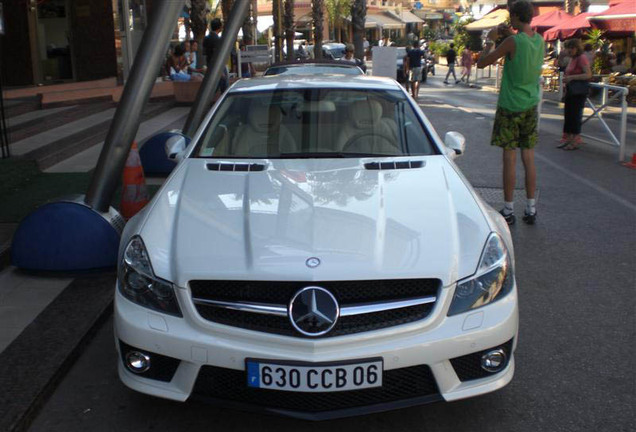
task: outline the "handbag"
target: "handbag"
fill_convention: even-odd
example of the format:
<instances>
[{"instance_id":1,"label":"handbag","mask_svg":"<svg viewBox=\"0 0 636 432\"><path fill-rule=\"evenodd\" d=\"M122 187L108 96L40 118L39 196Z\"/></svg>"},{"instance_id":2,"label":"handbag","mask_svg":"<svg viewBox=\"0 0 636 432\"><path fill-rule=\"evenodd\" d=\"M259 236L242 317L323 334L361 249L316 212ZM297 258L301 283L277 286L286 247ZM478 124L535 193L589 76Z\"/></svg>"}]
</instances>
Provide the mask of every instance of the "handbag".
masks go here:
<instances>
[{"instance_id":1,"label":"handbag","mask_svg":"<svg viewBox=\"0 0 636 432\"><path fill-rule=\"evenodd\" d=\"M567 94L570 96L578 96L587 95L589 91L589 82L584 80L572 80L567 85Z\"/></svg>"}]
</instances>

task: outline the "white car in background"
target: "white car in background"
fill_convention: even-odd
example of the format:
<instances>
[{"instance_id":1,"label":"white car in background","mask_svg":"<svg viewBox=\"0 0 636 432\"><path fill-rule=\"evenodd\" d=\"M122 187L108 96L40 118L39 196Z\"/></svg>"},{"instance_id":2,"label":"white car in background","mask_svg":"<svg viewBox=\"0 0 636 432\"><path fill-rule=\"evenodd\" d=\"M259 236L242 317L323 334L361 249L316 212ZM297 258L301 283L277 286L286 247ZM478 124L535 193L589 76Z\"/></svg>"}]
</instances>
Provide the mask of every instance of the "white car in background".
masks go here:
<instances>
[{"instance_id":1,"label":"white car in background","mask_svg":"<svg viewBox=\"0 0 636 432\"><path fill-rule=\"evenodd\" d=\"M518 323L518 309L512 244L506 222L475 193L452 160L465 149L463 136L450 132L443 143L419 108L395 80L360 76L287 76L238 81L207 116L188 149L179 142L171 144L169 155L180 162L150 204L127 224L121 243L114 316L120 378L130 389L182 402L191 397L313 420L363 414L443 400L452 401L498 390L512 380Z\"/></svg>"}]
</instances>

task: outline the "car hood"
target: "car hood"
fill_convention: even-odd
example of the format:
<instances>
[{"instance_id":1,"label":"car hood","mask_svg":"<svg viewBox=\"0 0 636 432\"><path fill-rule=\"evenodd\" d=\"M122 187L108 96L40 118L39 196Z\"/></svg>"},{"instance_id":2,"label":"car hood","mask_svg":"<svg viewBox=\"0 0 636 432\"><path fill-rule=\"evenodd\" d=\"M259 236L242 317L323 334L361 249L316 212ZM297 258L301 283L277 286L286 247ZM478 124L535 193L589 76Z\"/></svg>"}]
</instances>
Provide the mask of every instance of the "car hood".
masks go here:
<instances>
[{"instance_id":1,"label":"car hood","mask_svg":"<svg viewBox=\"0 0 636 432\"><path fill-rule=\"evenodd\" d=\"M474 273L490 228L474 196L448 161L443 156L417 157L424 163L422 167L409 169L366 169L364 164L378 160L364 159L323 159L232 161L219 170L218 161L187 159L177 169L155 198L139 233L146 245L156 275L184 287L193 279L301 280L305 281L404 278L439 278L446 285ZM224 169L240 169L251 163L262 164L263 171L224 171ZM311 269L306 263L310 257L320 258L320 266Z\"/></svg>"}]
</instances>

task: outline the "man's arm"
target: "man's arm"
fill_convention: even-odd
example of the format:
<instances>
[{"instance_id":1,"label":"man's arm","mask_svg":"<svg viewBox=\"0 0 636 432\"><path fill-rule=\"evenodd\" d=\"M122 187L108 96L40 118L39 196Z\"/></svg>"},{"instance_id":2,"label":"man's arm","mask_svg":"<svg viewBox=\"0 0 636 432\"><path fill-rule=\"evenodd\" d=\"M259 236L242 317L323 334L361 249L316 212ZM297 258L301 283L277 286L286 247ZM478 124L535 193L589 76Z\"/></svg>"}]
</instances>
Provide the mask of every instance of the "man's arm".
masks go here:
<instances>
[{"instance_id":1,"label":"man's arm","mask_svg":"<svg viewBox=\"0 0 636 432\"><path fill-rule=\"evenodd\" d=\"M514 37L510 36L503 41L497 48L491 51L492 46L494 42L490 40L486 42L486 46L480 55L477 64L477 68L484 68L495 63L499 59L507 55L514 55L515 46Z\"/></svg>"}]
</instances>

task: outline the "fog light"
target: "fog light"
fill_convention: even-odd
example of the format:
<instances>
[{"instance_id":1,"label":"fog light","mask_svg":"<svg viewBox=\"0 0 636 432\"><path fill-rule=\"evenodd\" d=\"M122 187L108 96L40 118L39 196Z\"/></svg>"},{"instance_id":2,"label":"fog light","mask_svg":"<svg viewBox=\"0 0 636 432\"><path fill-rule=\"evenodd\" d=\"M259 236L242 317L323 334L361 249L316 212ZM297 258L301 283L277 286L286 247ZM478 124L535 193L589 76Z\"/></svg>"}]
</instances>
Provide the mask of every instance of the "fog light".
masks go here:
<instances>
[{"instance_id":1,"label":"fog light","mask_svg":"<svg viewBox=\"0 0 636 432\"><path fill-rule=\"evenodd\" d=\"M136 351L131 351L126 354L126 359L125 363L127 368L133 373L140 374L146 372L150 367L150 357L143 353Z\"/></svg>"},{"instance_id":2,"label":"fog light","mask_svg":"<svg viewBox=\"0 0 636 432\"><path fill-rule=\"evenodd\" d=\"M507 355L503 349L500 348L489 351L482 356L481 361L481 367L485 370L492 373L499 372L506 366L507 362Z\"/></svg>"}]
</instances>

